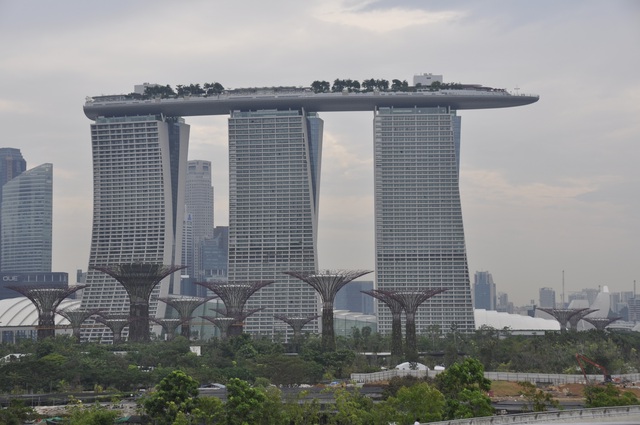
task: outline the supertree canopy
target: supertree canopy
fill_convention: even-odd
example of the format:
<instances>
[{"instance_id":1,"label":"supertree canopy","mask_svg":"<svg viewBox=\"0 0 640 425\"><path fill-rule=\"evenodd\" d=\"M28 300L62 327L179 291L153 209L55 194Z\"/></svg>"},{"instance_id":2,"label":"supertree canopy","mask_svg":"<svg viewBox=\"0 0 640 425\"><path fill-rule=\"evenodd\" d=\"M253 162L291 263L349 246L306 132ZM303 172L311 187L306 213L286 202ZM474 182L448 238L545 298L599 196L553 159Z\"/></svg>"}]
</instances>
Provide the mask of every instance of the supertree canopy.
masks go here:
<instances>
[{"instance_id":1,"label":"supertree canopy","mask_svg":"<svg viewBox=\"0 0 640 425\"><path fill-rule=\"evenodd\" d=\"M178 327L187 323L191 319L175 318L171 318L159 319L151 317L150 320L157 324L161 326L165 332L167 341L170 341L174 339L176 331Z\"/></svg>"},{"instance_id":2,"label":"supertree canopy","mask_svg":"<svg viewBox=\"0 0 640 425\"><path fill-rule=\"evenodd\" d=\"M384 291L387 295L400 303L406 314L405 328L406 334L406 346L405 355L408 361L418 361L418 356L416 338L416 334L415 315L419 306L432 297L447 290L446 288L439 288L421 289L417 288L412 290L411 289L399 291Z\"/></svg>"},{"instance_id":3,"label":"supertree canopy","mask_svg":"<svg viewBox=\"0 0 640 425\"><path fill-rule=\"evenodd\" d=\"M73 336L79 343L81 339L81 327L84 322L90 317L101 313L103 311L101 309L97 309L85 310L76 309L74 310L57 310L56 313L62 316L68 320L73 332Z\"/></svg>"},{"instance_id":4,"label":"supertree canopy","mask_svg":"<svg viewBox=\"0 0 640 425\"><path fill-rule=\"evenodd\" d=\"M209 321L215 325L220 331L221 335L221 339L226 339L229 335L229 329L232 324L236 322L235 318L228 317L212 316L199 316L204 319Z\"/></svg>"},{"instance_id":5,"label":"supertree canopy","mask_svg":"<svg viewBox=\"0 0 640 425\"><path fill-rule=\"evenodd\" d=\"M201 297L181 296L179 297L174 297L158 298L158 300L163 302L175 309L178 314L179 318L183 320L181 331L181 335L188 339L191 339L191 332L190 323L194 311L202 304L216 298L215 296L209 297Z\"/></svg>"},{"instance_id":6,"label":"supertree canopy","mask_svg":"<svg viewBox=\"0 0 640 425\"><path fill-rule=\"evenodd\" d=\"M234 319L231 323L228 329L228 336L233 337L241 335L243 332L244 325L244 321L250 316L254 314L259 311L263 310L265 308L256 308L254 309L238 311L232 313L225 309L212 309L223 316Z\"/></svg>"},{"instance_id":7,"label":"supertree canopy","mask_svg":"<svg viewBox=\"0 0 640 425\"><path fill-rule=\"evenodd\" d=\"M299 349L299 346L302 335L302 330L305 325L321 316L319 315L295 316L281 314L275 314L273 317L284 322L288 324L292 328L293 332L293 344L296 351Z\"/></svg>"},{"instance_id":8,"label":"supertree canopy","mask_svg":"<svg viewBox=\"0 0 640 425\"><path fill-rule=\"evenodd\" d=\"M129 295L131 323L129 333L129 340L135 342L150 341L149 320L149 301L152 291L164 278L177 271L185 268L187 266L182 266L142 263L134 263L132 264L121 264L92 267L96 270L101 271L109 275L118 281L125 289Z\"/></svg>"},{"instance_id":9,"label":"supertree canopy","mask_svg":"<svg viewBox=\"0 0 640 425\"><path fill-rule=\"evenodd\" d=\"M323 304L322 309L322 346L324 351L335 351L336 347L335 341L334 320L334 314L333 307L336 294L340 289L353 280L371 272L370 270L324 270L315 272L297 271L286 271L285 273L302 281L313 287L320 296Z\"/></svg>"},{"instance_id":10,"label":"supertree canopy","mask_svg":"<svg viewBox=\"0 0 640 425\"><path fill-rule=\"evenodd\" d=\"M600 317L592 317L594 318L587 317L583 317L583 321L584 320L594 326L598 331L604 331L606 327L612 323L621 319L621 317L614 317L610 318Z\"/></svg>"},{"instance_id":11,"label":"supertree canopy","mask_svg":"<svg viewBox=\"0 0 640 425\"><path fill-rule=\"evenodd\" d=\"M388 292L379 290L369 290L367 291L361 291L361 292L371 296L383 302L390 310L392 318L392 330L391 353L394 362L398 360L403 354L402 345L402 329L401 316L403 308L401 302L390 296Z\"/></svg>"},{"instance_id":12,"label":"supertree canopy","mask_svg":"<svg viewBox=\"0 0 640 425\"><path fill-rule=\"evenodd\" d=\"M95 317L95 320L101 323L111 330L113 337L113 344L119 344L122 340L122 333L123 329L129 325L132 321L130 316L126 314L122 314L116 313L112 314L108 313L103 313Z\"/></svg>"},{"instance_id":13,"label":"supertree canopy","mask_svg":"<svg viewBox=\"0 0 640 425\"><path fill-rule=\"evenodd\" d=\"M7 286L7 288L16 291L29 299L36 307L38 314L37 338L39 341L49 337L55 337L55 314L58 307L63 300L73 293L86 287L86 285L78 285L66 288L60 287L54 287L43 285L28 285L17 285Z\"/></svg>"},{"instance_id":14,"label":"supertree canopy","mask_svg":"<svg viewBox=\"0 0 640 425\"><path fill-rule=\"evenodd\" d=\"M218 296L223 301L225 308L225 316L234 318L241 317L244 313L244 308L246 303L251 296L260 289L275 282L271 280L269 281L261 281L239 282L235 281L229 282L223 281L199 282L195 283L208 289ZM233 336L238 332L242 333L243 329L243 319L238 321L230 331L230 335Z\"/></svg>"},{"instance_id":15,"label":"supertree canopy","mask_svg":"<svg viewBox=\"0 0 640 425\"><path fill-rule=\"evenodd\" d=\"M587 308L564 308L560 309L554 308L544 308L538 307L537 309L550 314L553 318L559 322L561 331L566 331L569 320L574 316L586 310L590 310Z\"/></svg>"},{"instance_id":16,"label":"supertree canopy","mask_svg":"<svg viewBox=\"0 0 640 425\"><path fill-rule=\"evenodd\" d=\"M571 316L568 321L570 328L577 331L578 329L578 325L579 321L583 319L588 315L594 312L598 311L598 309L591 309L589 308Z\"/></svg>"}]
</instances>

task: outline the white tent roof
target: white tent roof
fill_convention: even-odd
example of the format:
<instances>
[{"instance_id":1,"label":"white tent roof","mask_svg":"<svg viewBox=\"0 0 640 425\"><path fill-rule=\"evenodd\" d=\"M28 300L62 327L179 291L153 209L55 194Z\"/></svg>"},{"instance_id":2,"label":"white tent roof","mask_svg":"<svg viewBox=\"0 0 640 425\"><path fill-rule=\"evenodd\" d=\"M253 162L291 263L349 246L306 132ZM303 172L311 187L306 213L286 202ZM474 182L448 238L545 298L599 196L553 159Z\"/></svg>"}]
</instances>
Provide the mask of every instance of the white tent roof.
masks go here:
<instances>
[{"instance_id":1,"label":"white tent roof","mask_svg":"<svg viewBox=\"0 0 640 425\"><path fill-rule=\"evenodd\" d=\"M474 313L476 329L480 329L483 325L498 329L502 329L506 327L512 330L559 330L561 325L555 320L551 320L535 317L537 318L516 314L511 314L502 312L492 311L481 309L475 309Z\"/></svg>"},{"instance_id":2,"label":"white tent roof","mask_svg":"<svg viewBox=\"0 0 640 425\"><path fill-rule=\"evenodd\" d=\"M27 297L20 297L0 300L0 327L14 327L29 326L33 327L37 325L38 319L37 311L35 306ZM80 300L70 299L65 299L60 305L59 309L75 309L80 307ZM59 315L55 315L55 321L56 325L68 325L69 323L66 319Z\"/></svg>"}]
</instances>

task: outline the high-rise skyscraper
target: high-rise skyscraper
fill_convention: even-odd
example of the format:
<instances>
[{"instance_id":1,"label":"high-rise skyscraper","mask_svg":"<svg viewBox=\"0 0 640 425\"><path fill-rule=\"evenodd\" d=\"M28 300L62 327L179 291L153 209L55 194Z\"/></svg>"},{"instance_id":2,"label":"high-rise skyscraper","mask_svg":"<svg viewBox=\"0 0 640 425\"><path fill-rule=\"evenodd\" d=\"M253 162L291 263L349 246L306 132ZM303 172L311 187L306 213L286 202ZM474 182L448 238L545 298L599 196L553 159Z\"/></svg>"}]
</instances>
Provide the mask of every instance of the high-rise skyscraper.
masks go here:
<instances>
[{"instance_id":1,"label":"high-rise skyscraper","mask_svg":"<svg viewBox=\"0 0 640 425\"><path fill-rule=\"evenodd\" d=\"M229 218L229 261L228 276L230 281L273 280L277 282L260 290L249 299L247 308L264 308L246 320L246 332L272 335L276 332L288 333L288 325L274 320L273 313L309 315L318 313L318 303L315 292L311 287L282 273L289 270L312 271L317 270L317 230L320 166L323 121L314 113L308 113L303 110L282 111L233 112L229 120L230 213Z\"/></svg>"},{"instance_id":2,"label":"high-rise skyscraper","mask_svg":"<svg viewBox=\"0 0 640 425\"><path fill-rule=\"evenodd\" d=\"M0 205L2 201L2 188L6 183L26 170L26 163L19 149L13 148L0 148ZM0 270L2 270L2 265L0 261ZM0 215L0 224L2 219L1 214ZM1 250L1 243L0 248Z\"/></svg>"},{"instance_id":3,"label":"high-rise skyscraper","mask_svg":"<svg viewBox=\"0 0 640 425\"><path fill-rule=\"evenodd\" d=\"M93 155L94 190L93 224L87 284L82 301L82 309L101 308L113 313L128 313L128 297L123 287L108 275L92 269L97 266L133 263L147 263L179 265L181 260L181 243L184 208L184 195L189 129L182 119L151 115L106 118L101 116L91 126L91 135ZM153 292L150 309L151 315L164 316L165 305L156 301L157 296L168 296L175 279L176 291L179 281L178 276L172 275L164 280ZM95 327L87 336L92 339L104 337L105 329Z\"/></svg>"},{"instance_id":4,"label":"high-rise skyscraper","mask_svg":"<svg viewBox=\"0 0 640 425\"><path fill-rule=\"evenodd\" d=\"M19 149L11 148L0 148L0 188L9 181L17 176L26 170L26 163Z\"/></svg>"},{"instance_id":5,"label":"high-rise skyscraper","mask_svg":"<svg viewBox=\"0 0 640 425\"><path fill-rule=\"evenodd\" d=\"M382 107L375 110L374 123L375 210L376 246L376 281L378 289L394 291L412 289L447 288L446 292L436 295L422 304L416 315L416 328L419 333L431 324L439 324L445 331L453 327L465 333L475 330L459 190L460 120L455 111L448 107L400 108ZM378 302L378 330L383 333L390 332L392 319L389 310Z\"/></svg>"},{"instance_id":6,"label":"high-rise skyscraper","mask_svg":"<svg viewBox=\"0 0 640 425\"><path fill-rule=\"evenodd\" d=\"M211 161L193 160L187 162L186 185L185 197L186 213L191 217L193 252L191 258L187 258L183 265L188 266L187 271L189 275L197 280L202 280L204 276L202 264L202 244L205 239L213 237L214 225L213 195Z\"/></svg>"},{"instance_id":7,"label":"high-rise skyscraper","mask_svg":"<svg viewBox=\"0 0 640 425\"><path fill-rule=\"evenodd\" d=\"M539 307L546 308L556 308L556 294L554 289L549 287L544 287L539 289Z\"/></svg>"},{"instance_id":8,"label":"high-rise skyscraper","mask_svg":"<svg viewBox=\"0 0 640 425\"><path fill-rule=\"evenodd\" d=\"M493 280L491 273L487 271L476 271L474 278L474 308L479 309L492 310L496 310L497 305L496 286Z\"/></svg>"},{"instance_id":9,"label":"high-rise skyscraper","mask_svg":"<svg viewBox=\"0 0 640 425\"><path fill-rule=\"evenodd\" d=\"M47 163L21 173L5 184L2 188L2 197L0 211L2 219L0 224L1 256L2 271L18 273L51 273L52 251L52 193L53 165Z\"/></svg>"}]
</instances>

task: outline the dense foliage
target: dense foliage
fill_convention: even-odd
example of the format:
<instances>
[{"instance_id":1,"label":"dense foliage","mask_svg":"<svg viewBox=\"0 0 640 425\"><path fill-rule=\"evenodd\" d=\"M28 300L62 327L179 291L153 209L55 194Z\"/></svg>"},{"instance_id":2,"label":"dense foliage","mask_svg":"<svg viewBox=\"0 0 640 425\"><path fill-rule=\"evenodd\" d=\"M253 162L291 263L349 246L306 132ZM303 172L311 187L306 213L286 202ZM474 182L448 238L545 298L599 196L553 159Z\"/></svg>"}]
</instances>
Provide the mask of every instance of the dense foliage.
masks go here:
<instances>
[{"instance_id":1,"label":"dense foliage","mask_svg":"<svg viewBox=\"0 0 640 425\"><path fill-rule=\"evenodd\" d=\"M57 391L108 389L127 391L153 387L174 370L182 370L201 384L212 382L226 383L233 377L252 383L258 379L277 385L310 384L337 379L348 379L353 372L373 372L389 366L387 358L358 353L390 351L390 338L365 329L354 331L350 338L338 337L336 352L322 352L320 338L308 334L302 342L297 356L287 355L288 345L263 339L253 339L247 335L225 340L214 340L194 343L180 337L170 342L156 341L146 344L123 343L117 346L94 344L79 344L65 336L38 342L25 340L16 345L0 344L0 358L12 353L26 354L20 358L0 364L0 393L37 393ZM484 328L473 334L463 334L453 331L443 334L437 327L432 327L418 338L418 350L423 354L419 361L432 367L438 364L450 366L468 357L476 358L485 370L498 371L580 374L574 355L579 352L605 367L614 374L640 372L640 360L637 349L640 345L640 334L633 332L623 333L597 332L549 332L545 335L529 336L509 335L509 331ZM195 344L201 346L202 357L191 353L189 347ZM594 369L588 369L587 373L600 373Z\"/></svg>"}]
</instances>

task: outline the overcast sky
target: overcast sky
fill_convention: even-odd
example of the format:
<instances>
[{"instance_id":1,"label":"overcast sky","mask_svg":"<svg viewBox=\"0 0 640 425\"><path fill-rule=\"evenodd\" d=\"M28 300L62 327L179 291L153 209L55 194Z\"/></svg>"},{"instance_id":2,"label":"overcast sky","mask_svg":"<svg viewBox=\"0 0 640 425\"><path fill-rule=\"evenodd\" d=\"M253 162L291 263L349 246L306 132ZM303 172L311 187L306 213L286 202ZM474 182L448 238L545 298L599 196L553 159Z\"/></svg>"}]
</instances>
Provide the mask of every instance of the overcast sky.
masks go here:
<instances>
[{"instance_id":1,"label":"overcast sky","mask_svg":"<svg viewBox=\"0 0 640 425\"><path fill-rule=\"evenodd\" d=\"M314 80L382 78L408 80L416 73L444 74L445 82L475 83L540 95L539 103L519 108L462 112L461 190L470 275L479 270L491 271L499 291L507 292L516 305L538 299L538 287L552 286L560 297L564 269L566 294L607 284L611 291L631 291L640 273L640 5L639 1L448 1L403 0L383 1L300 0L190 1L58 1L0 0L0 146L20 148L30 168L49 161L54 164L53 270L69 272L74 283L76 269L87 269L91 233L92 179L89 121L82 113L85 96L133 92L133 85L148 82L174 85L217 81L227 88L279 85L307 86ZM372 113L323 113L325 124L319 227L319 259L321 268L374 268L372 133ZM228 225L227 117L186 118L191 127L190 158L213 161L216 225Z\"/></svg>"}]
</instances>

